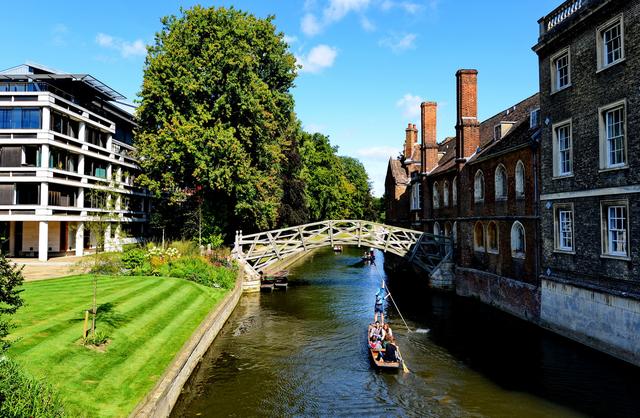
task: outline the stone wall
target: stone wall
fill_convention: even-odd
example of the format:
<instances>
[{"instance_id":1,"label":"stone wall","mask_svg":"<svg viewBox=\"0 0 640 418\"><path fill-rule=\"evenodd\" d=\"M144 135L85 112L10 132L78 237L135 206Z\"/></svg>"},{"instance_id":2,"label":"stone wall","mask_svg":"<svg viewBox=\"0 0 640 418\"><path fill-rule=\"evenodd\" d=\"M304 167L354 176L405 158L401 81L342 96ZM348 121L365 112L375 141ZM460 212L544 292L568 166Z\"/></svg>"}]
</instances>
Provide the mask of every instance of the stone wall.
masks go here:
<instances>
[{"instance_id":1,"label":"stone wall","mask_svg":"<svg viewBox=\"0 0 640 418\"><path fill-rule=\"evenodd\" d=\"M543 278L541 286L542 301L541 305L540 320L541 325L565 336L640 366L640 299L626 297L579 287L571 284Z\"/></svg>"},{"instance_id":2,"label":"stone wall","mask_svg":"<svg viewBox=\"0 0 640 418\"><path fill-rule=\"evenodd\" d=\"M474 297L487 304L498 308L526 320L537 323L540 317L540 289L533 285L516 280L489 273L479 270L456 267L455 290L457 295L465 297Z\"/></svg>"}]
</instances>

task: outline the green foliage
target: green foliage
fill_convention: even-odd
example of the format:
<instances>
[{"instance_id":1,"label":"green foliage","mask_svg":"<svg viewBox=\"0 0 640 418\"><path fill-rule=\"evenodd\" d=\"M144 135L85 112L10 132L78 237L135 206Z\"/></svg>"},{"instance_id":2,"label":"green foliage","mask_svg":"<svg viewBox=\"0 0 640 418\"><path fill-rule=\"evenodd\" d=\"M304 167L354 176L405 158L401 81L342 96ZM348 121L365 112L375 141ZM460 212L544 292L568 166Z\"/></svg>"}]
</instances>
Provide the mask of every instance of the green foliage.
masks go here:
<instances>
[{"instance_id":1,"label":"green foliage","mask_svg":"<svg viewBox=\"0 0 640 418\"><path fill-rule=\"evenodd\" d=\"M83 339L82 342L84 346L99 346L106 343L108 341L109 337L103 332L99 330L95 330L97 331L93 334L90 334Z\"/></svg>"},{"instance_id":2,"label":"green foliage","mask_svg":"<svg viewBox=\"0 0 640 418\"><path fill-rule=\"evenodd\" d=\"M140 270L143 266L147 258L146 256L146 252L143 248L135 247L125 250L122 254L121 259L123 268L131 272L135 272Z\"/></svg>"},{"instance_id":3,"label":"green foliage","mask_svg":"<svg viewBox=\"0 0 640 418\"><path fill-rule=\"evenodd\" d=\"M176 249L181 255L186 256L196 256L200 255L200 250L198 245L195 241L183 240L176 241L172 241L168 246Z\"/></svg>"},{"instance_id":4,"label":"green foliage","mask_svg":"<svg viewBox=\"0 0 640 418\"><path fill-rule=\"evenodd\" d=\"M65 417L64 406L57 392L48 384L30 376L15 362L6 358L0 358L0 416L9 418L48 417L46 418Z\"/></svg>"},{"instance_id":5,"label":"green foliage","mask_svg":"<svg viewBox=\"0 0 640 418\"><path fill-rule=\"evenodd\" d=\"M11 264L4 254L0 253L0 353L6 351L11 343L5 339L13 326L9 320L8 316L14 314L23 303L20 293L22 292L21 286L23 282L22 268L18 268L15 264Z\"/></svg>"},{"instance_id":6,"label":"green foliage","mask_svg":"<svg viewBox=\"0 0 640 418\"><path fill-rule=\"evenodd\" d=\"M296 75L295 57L290 53L281 33L277 33L271 18L261 19L235 9L195 6L179 15L162 18L162 28L149 48L144 70L144 80L140 94L142 101L138 110L139 126L136 143L145 174L139 180L159 197L165 195L170 203L181 204L196 195L202 202L227 202L217 208L212 206L213 219L229 233L237 226L246 230L267 229L276 225L282 189L279 173L285 142L283 135L291 121L293 98L289 91Z\"/></svg>"},{"instance_id":7,"label":"green foliage","mask_svg":"<svg viewBox=\"0 0 640 418\"><path fill-rule=\"evenodd\" d=\"M182 257L163 264L159 269L159 274L163 276L180 278L195 282L209 287L231 289L235 282L235 272L227 268L215 266L208 262L205 257L195 256Z\"/></svg>"}]
</instances>

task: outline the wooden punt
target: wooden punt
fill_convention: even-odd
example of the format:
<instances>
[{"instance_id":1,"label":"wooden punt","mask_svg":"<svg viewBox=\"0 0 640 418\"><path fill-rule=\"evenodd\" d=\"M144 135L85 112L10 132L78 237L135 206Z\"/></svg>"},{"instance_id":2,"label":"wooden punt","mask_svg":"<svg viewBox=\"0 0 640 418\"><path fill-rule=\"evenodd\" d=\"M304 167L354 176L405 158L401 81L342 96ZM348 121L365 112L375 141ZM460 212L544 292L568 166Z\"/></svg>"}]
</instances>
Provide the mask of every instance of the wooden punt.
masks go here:
<instances>
[{"instance_id":1,"label":"wooden punt","mask_svg":"<svg viewBox=\"0 0 640 418\"><path fill-rule=\"evenodd\" d=\"M371 360L376 369L380 370L395 371L402 369L402 360L395 362L386 362L382 359L378 360L378 352L372 349L369 344L369 336L373 327L370 323L367 330L367 348ZM384 349L380 352L384 353Z\"/></svg>"},{"instance_id":2,"label":"wooden punt","mask_svg":"<svg viewBox=\"0 0 640 418\"><path fill-rule=\"evenodd\" d=\"M286 289L288 286L288 279L289 271L287 270L283 270L277 272L272 275L268 276L268 279L272 279L275 287L276 288Z\"/></svg>"},{"instance_id":3,"label":"wooden punt","mask_svg":"<svg viewBox=\"0 0 640 418\"><path fill-rule=\"evenodd\" d=\"M261 280L260 290L263 291L273 291L275 286L275 278L269 277L262 277Z\"/></svg>"}]
</instances>

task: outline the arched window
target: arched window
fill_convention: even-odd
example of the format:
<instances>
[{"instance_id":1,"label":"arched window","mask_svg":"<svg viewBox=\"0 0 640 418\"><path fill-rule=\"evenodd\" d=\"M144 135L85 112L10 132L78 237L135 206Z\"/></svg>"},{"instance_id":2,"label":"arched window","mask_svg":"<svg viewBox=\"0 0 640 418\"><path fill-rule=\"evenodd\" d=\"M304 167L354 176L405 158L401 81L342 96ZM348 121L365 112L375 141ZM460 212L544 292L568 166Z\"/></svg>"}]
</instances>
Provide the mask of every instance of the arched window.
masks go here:
<instances>
[{"instance_id":1,"label":"arched window","mask_svg":"<svg viewBox=\"0 0 640 418\"><path fill-rule=\"evenodd\" d=\"M482 223L478 221L475 225L474 230L474 249L477 251L483 251L484 249L484 227Z\"/></svg>"},{"instance_id":2,"label":"arched window","mask_svg":"<svg viewBox=\"0 0 640 418\"><path fill-rule=\"evenodd\" d=\"M507 174L504 165L499 164L495 172L495 196L496 200L503 200L507 199Z\"/></svg>"},{"instance_id":3,"label":"arched window","mask_svg":"<svg viewBox=\"0 0 640 418\"><path fill-rule=\"evenodd\" d=\"M452 227L451 222L446 222L444 228L444 236L449 237L451 237Z\"/></svg>"},{"instance_id":4,"label":"arched window","mask_svg":"<svg viewBox=\"0 0 640 418\"><path fill-rule=\"evenodd\" d=\"M454 177L452 185L452 203L454 207L455 205L456 207L458 198L457 193L457 177Z\"/></svg>"},{"instance_id":5,"label":"arched window","mask_svg":"<svg viewBox=\"0 0 640 418\"><path fill-rule=\"evenodd\" d=\"M516 221L513 225L511 231L511 245L512 257L521 258L525 258L525 252L526 248L525 239L525 230L523 226L520 222Z\"/></svg>"},{"instance_id":6,"label":"arched window","mask_svg":"<svg viewBox=\"0 0 640 418\"><path fill-rule=\"evenodd\" d=\"M439 208L440 202L440 196L438 188L438 184L436 181L433 185L432 197L433 199L433 208L435 209Z\"/></svg>"},{"instance_id":7,"label":"arched window","mask_svg":"<svg viewBox=\"0 0 640 418\"><path fill-rule=\"evenodd\" d=\"M474 186L474 199L477 203L478 202L484 201L485 192L484 189L484 178L483 174L481 170L478 170L475 175Z\"/></svg>"},{"instance_id":8,"label":"arched window","mask_svg":"<svg viewBox=\"0 0 640 418\"><path fill-rule=\"evenodd\" d=\"M444 207L449 207L449 184L446 180L443 187L443 199Z\"/></svg>"},{"instance_id":9,"label":"arched window","mask_svg":"<svg viewBox=\"0 0 640 418\"><path fill-rule=\"evenodd\" d=\"M498 228L496 222L492 221L488 224L487 231L487 246L489 252L498 253L499 251L498 241L499 237L498 232Z\"/></svg>"},{"instance_id":10,"label":"arched window","mask_svg":"<svg viewBox=\"0 0 640 418\"><path fill-rule=\"evenodd\" d=\"M435 222L433 226L433 234L436 235L441 235L441 231L440 226L438 222Z\"/></svg>"},{"instance_id":11,"label":"arched window","mask_svg":"<svg viewBox=\"0 0 640 418\"><path fill-rule=\"evenodd\" d=\"M525 170L524 165L522 161L518 161L516 166L515 173L515 184L516 198L520 198L524 197L525 191L525 185L524 181L525 175Z\"/></svg>"},{"instance_id":12,"label":"arched window","mask_svg":"<svg viewBox=\"0 0 640 418\"><path fill-rule=\"evenodd\" d=\"M454 243L457 242L457 222L455 222L453 223L452 232L452 239Z\"/></svg>"}]
</instances>

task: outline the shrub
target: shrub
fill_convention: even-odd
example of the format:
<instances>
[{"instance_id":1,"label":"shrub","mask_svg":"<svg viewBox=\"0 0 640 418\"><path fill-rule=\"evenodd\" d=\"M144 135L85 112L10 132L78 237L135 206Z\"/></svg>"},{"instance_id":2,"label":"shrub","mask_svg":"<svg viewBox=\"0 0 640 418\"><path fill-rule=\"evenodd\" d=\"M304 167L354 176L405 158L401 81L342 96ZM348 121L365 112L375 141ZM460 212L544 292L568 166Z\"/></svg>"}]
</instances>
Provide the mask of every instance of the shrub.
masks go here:
<instances>
[{"instance_id":1,"label":"shrub","mask_svg":"<svg viewBox=\"0 0 640 418\"><path fill-rule=\"evenodd\" d=\"M233 287L235 280L235 273L227 268L214 266L207 261L206 258L198 256L182 257L162 265L159 269L160 275L185 279L191 281L207 286L218 288L229 288Z\"/></svg>"},{"instance_id":2,"label":"shrub","mask_svg":"<svg viewBox=\"0 0 640 418\"><path fill-rule=\"evenodd\" d=\"M136 247L129 249L122 254L122 263L123 267L131 272L134 272L142 268L146 260L146 251L141 248Z\"/></svg>"},{"instance_id":3,"label":"shrub","mask_svg":"<svg viewBox=\"0 0 640 418\"><path fill-rule=\"evenodd\" d=\"M100 331L96 331L95 334L91 335L91 334L86 337L82 340L83 345L87 346L88 345L99 346L106 343L108 341L108 337L104 332Z\"/></svg>"},{"instance_id":4,"label":"shrub","mask_svg":"<svg viewBox=\"0 0 640 418\"><path fill-rule=\"evenodd\" d=\"M5 358L0 358L0 416L5 417L61 417L65 416L64 406L60 397L52 387L43 381L33 378L23 371L17 363Z\"/></svg>"},{"instance_id":5,"label":"shrub","mask_svg":"<svg viewBox=\"0 0 640 418\"><path fill-rule=\"evenodd\" d=\"M170 247L175 248L178 252L184 256L196 256L200 255L200 251L199 247L196 242L192 241L184 240L179 241L175 241L171 242Z\"/></svg>"}]
</instances>

